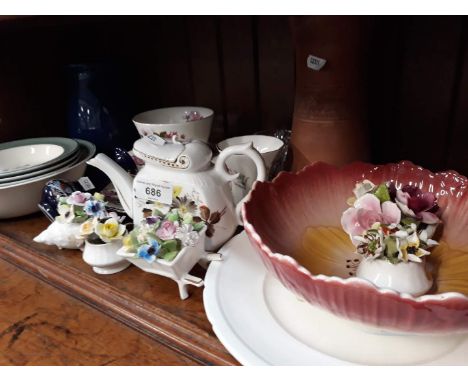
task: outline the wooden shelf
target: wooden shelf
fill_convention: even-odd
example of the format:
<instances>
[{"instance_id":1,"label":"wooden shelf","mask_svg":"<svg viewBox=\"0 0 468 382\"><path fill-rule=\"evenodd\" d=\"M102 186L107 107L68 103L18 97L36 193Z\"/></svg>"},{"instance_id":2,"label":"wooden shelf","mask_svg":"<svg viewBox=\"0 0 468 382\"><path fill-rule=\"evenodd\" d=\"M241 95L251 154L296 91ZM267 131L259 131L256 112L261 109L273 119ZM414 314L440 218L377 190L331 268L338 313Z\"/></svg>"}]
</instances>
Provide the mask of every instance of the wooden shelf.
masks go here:
<instances>
[{"instance_id":1,"label":"wooden shelf","mask_svg":"<svg viewBox=\"0 0 468 382\"><path fill-rule=\"evenodd\" d=\"M203 288L190 288L191 297L184 301L180 300L176 283L166 278L146 273L132 266L115 275L99 275L94 273L89 266L82 261L80 250L60 250L55 247L38 244L32 241L33 237L40 233L49 223L43 215L36 214L29 217L0 221L0 258L9 262L90 305L109 316L143 333L168 347L181 353L200 364L211 365L234 365L238 364L216 338L206 317L202 299ZM196 271L201 275L202 269Z\"/></svg>"}]
</instances>

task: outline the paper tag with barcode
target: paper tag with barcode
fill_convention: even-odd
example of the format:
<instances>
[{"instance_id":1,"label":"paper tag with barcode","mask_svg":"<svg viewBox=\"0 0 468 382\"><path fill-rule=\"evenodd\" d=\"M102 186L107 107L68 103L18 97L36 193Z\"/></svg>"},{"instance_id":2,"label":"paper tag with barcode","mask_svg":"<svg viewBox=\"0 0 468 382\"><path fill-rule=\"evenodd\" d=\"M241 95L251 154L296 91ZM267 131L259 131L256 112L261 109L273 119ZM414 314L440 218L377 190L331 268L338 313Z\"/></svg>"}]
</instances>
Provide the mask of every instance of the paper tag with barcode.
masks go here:
<instances>
[{"instance_id":1,"label":"paper tag with barcode","mask_svg":"<svg viewBox=\"0 0 468 382\"><path fill-rule=\"evenodd\" d=\"M95 188L94 184L91 181L88 177L81 177L78 181L81 186L84 190L84 191L88 191Z\"/></svg>"},{"instance_id":2,"label":"paper tag with barcode","mask_svg":"<svg viewBox=\"0 0 468 382\"><path fill-rule=\"evenodd\" d=\"M171 183L161 181L157 182L138 179L134 183L134 193L136 198L144 200L149 200L169 205L172 204L173 187Z\"/></svg>"},{"instance_id":3,"label":"paper tag with barcode","mask_svg":"<svg viewBox=\"0 0 468 382\"><path fill-rule=\"evenodd\" d=\"M144 139L158 146L161 146L165 144L166 142L165 140L158 135L156 134L151 134L153 135L148 135L144 137Z\"/></svg>"},{"instance_id":4,"label":"paper tag with barcode","mask_svg":"<svg viewBox=\"0 0 468 382\"><path fill-rule=\"evenodd\" d=\"M307 66L312 69L317 71L321 70L324 66L326 64L327 60L313 55L309 55L307 59Z\"/></svg>"}]
</instances>

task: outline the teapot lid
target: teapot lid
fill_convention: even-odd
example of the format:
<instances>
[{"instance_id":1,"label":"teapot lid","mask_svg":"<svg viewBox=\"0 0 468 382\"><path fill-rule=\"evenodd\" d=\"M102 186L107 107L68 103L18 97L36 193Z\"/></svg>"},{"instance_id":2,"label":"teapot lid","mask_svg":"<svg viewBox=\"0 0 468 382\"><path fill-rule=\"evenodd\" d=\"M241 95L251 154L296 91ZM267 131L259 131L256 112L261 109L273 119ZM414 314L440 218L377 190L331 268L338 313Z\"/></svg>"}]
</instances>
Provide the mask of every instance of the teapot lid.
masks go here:
<instances>
[{"instance_id":1,"label":"teapot lid","mask_svg":"<svg viewBox=\"0 0 468 382\"><path fill-rule=\"evenodd\" d=\"M189 140L179 141L175 136L171 139L165 139L156 134L152 134L141 138L134 143L133 150L135 156L150 164L170 168L191 171L195 171L203 169L211 162L212 152L210 148L206 143L199 141L187 141Z\"/></svg>"}]
</instances>

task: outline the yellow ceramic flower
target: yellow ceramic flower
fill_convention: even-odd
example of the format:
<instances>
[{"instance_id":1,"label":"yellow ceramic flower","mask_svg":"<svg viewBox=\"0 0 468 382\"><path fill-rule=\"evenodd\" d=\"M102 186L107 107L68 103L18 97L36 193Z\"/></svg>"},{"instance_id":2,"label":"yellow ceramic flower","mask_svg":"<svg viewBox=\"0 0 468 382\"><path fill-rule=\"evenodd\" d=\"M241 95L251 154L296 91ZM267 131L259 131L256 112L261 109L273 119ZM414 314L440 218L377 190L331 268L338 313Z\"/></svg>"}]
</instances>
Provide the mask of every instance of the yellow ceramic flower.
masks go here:
<instances>
[{"instance_id":1,"label":"yellow ceramic flower","mask_svg":"<svg viewBox=\"0 0 468 382\"><path fill-rule=\"evenodd\" d=\"M426 255L430 254L430 252L420 247L420 241L416 232L410 235L405 239L401 240L400 245L399 251L400 251L399 257L405 262L409 261L418 262L422 261L420 258Z\"/></svg>"},{"instance_id":2,"label":"yellow ceramic flower","mask_svg":"<svg viewBox=\"0 0 468 382\"><path fill-rule=\"evenodd\" d=\"M132 239L130 235L125 235L127 236L123 237L122 243L126 250L133 247Z\"/></svg>"},{"instance_id":3,"label":"yellow ceramic flower","mask_svg":"<svg viewBox=\"0 0 468 382\"><path fill-rule=\"evenodd\" d=\"M158 202L153 202L152 205L153 208L159 210L162 214L166 214L168 213L170 209L170 205L168 205ZM155 211L153 209L152 213L154 214Z\"/></svg>"},{"instance_id":4,"label":"yellow ceramic flower","mask_svg":"<svg viewBox=\"0 0 468 382\"><path fill-rule=\"evenodd\" d=\"M126 230L125 226L120 224L117 220L113 218L109 218L103 223L97 223L95 229L96 233L99 237L99 238L105 242L109 242L113 240L122 239L123 236Z\"/></svg>"},{"instance_id":5,"label":"yellow ceramic flower","mask_svg":"<svg viewBox=\"0 0 468 382\"><path fill-rule=\"evenodd\" d=\"M80 225L80 236L83 237L84 237L88 236L94 232L94 230L96 223L96 219L89 219Z\"/></svg>"},{"instance_id":6,"label":"yellow ceramic flower","mask_svg":"<svg viewBox=\"0 0 468 382\"><path fill-rule=\"evenodd\" d=\"M182 186L173 186L173 198L175 198L179 196L181 194L182 190Z\"/></svg>"},{"instance_id":7,"label":"yellow ceramic flower","mask_svg":"<svg viewBox=\"0 0 468 382\"><path fill-rule=\"evenodd\" d=\"M95 192L93 196L95 200L103 202L105 198L106 197L102 194L97 192Z\"/></svg>"}]
</instances>

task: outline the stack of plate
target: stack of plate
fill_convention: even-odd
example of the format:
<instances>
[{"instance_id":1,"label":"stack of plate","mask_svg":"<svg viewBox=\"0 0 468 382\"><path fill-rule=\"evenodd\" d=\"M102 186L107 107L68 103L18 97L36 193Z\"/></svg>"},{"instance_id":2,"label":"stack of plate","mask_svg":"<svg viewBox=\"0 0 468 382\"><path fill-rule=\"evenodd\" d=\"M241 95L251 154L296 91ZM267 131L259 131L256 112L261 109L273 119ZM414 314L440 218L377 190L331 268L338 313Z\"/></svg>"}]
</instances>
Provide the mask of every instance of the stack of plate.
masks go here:
<instances>
[{"instance_id":1,"label":"stack of plate","mask_svg":"<svg viewBox=\"0 0 468 382\"><path fill-rule=\"evenodd\" d=\"M72 181L76 180L83 175L86 167L86 161L95 154L95 147L92 143L82 140L75 140L67 138L51 137L47 138L38 138L19 140L0 144L0 219L25 215L37 211L42 189L45 183L51 179L60 179Z\"/></svg>"}]
</instances>

